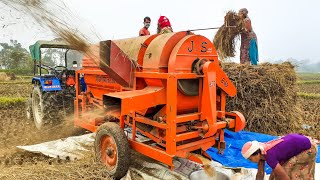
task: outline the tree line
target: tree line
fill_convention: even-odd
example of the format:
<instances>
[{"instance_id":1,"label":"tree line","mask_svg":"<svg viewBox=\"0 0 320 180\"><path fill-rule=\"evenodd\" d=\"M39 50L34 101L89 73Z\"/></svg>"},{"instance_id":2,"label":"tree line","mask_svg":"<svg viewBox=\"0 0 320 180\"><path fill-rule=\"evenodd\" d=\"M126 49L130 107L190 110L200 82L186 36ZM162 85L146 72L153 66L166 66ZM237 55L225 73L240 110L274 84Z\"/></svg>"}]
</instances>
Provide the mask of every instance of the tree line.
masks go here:
<instances>
[{"instance_id":1,"label":"tree line","mask_svg":"<svg viewBox=\"0 0 320 180\"><path fill-rule=\"evenodd\" d=\"M33 71L34 63L28 50L21 45L17 40L10 40L10 42L8 43L0 42L0 71L9 72L13 72L17 74L32 75ZM43 63L50 66L54 66L55 62L54 61L58 58L55 56L62 56L60 51L59 51L55 49L43 49L42 57L42 63Z\"/></svg>"},{"instance_id":2,"label":"tree line","mask_svg":"<svg viewBox=\"0 0 320 180\"><path fill-rule=\"evenodd\" d=\"M33 67L33 62L29 53L25 48L23 48L21 44L16 40L10 40L10 42L8 43L0 43L0 68L3 69L32 69Z\"/></svg>"}]
</instances>

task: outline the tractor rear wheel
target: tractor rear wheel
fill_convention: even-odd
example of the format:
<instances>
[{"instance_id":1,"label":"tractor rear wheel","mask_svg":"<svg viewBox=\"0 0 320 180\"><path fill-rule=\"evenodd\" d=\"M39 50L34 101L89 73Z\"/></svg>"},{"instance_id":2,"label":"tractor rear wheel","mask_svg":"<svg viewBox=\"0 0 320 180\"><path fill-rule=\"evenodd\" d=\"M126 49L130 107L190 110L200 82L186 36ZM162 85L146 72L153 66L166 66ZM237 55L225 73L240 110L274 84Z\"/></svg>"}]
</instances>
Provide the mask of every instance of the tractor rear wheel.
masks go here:
<instances>
[{"instance_id":1,"label":"tractor rear wheel","mask_svg":"<svg viewBox=\"0 0 320 180\"><path fill-rule=\"evenodd\" d=\"M32 104L32 99L33 98L29 97L26 102L26 115L28 120L29 120L33 119L33 115Z\"/></svg>"},{"instance_id":2,"label":"tractor rear wheel","mask_svg":"<svg viewBox=\"0 0 320 180\"><path fill-rule=\"evenodd\" d=\"M41 129L50 124L59 122L60 118L57 113L56 107L56 103L54 99L55 95L49 92L42 92L41 87L40 85L35 85L32 92L32 113L34 120L35 125L37 129Z\"/></svg>"},{"instance_id":3,"label":"tractor rear wheel","mask_svg":"<svg viewBox=\"0 0 320 180\"><path fill-rule=\"evenodd\" d=\"M101 163L105 165L110 175L116 179L120 179L125 176L127 172L130 165L130 149L128 141L126 136L123 130L118 124L111 122L106 122L99 127L96 133L95 142L95 153L96 161Z\"/></svg>"},{"instance_id":4,"label":"tractor rear wheel","mask_svg":"<svg viewBox=\"0 0 320 180\"><path fill-rule=\"evenodd\" d=\"M36 128L40 130L46 123L45 120L44 113L44 109L42 93L39 85L35 85L32 92L32 111L33 109L34 122L36 126Z\"/></svg>"}]
</instances>

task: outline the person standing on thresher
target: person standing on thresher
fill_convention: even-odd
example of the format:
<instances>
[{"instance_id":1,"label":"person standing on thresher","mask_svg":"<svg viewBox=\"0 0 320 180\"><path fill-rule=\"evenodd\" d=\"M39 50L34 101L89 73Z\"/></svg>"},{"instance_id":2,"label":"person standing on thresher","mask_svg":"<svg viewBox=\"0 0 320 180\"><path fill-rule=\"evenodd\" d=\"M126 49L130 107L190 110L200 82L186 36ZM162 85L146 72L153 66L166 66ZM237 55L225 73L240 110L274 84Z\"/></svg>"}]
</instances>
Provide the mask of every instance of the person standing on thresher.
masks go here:
<instances>
[{"instance_id":1,"label":"person standing on thresher","mask_svg":"<svg viewBox=\"0 0 320 180\"><path fill-rule=\"evenodd\" d=\"M150 17L146 16L144 19L144 26L141 30L140 28L139 35L139 36L143 36L150 35L150 33L148 29L150 26L151 21Z\"/></svg>"},{"instance_id":2,"label":"person standing on thresher","mask_svg":"<svg viewBox=\"0 0 320 180\"><path fill-rule=\"evenodd\" d=\"M250 18L248 16L248 10L245 8L243 8L239 10L238 15L240 18L242 22L243 28L242 27L241 38L240 57L240 63L243 64L248 64L257 65L258 61L258 51L257 38L255 32L254 32L252 27Z\"/></svg>"},{"instance_id":3,"label":"person standing on thresher","mask_svg":"<svg viewBox=\"0 0 320 180\"><path fill-rule=\"evenodd\" d=\"M259 163L259 167L257 175L257 179L263 179L264 173L264 165L265 161L273 170L270 176L269 180L279 179L283 180L296 179L307 179L314 180L315 172L315 167L317 151L318 151L316 142L310 138L300 134L289 134L285 136L275 140L265 143L261 143L256 141L252 141L245 143L242 149L242 154L244 158L248 159L253 162Z\"/></svg>"},{"instance_id":4,"label":"person standing on thresher","mask_svg":"<svg viewBox=\"0 0 320 180\"><path fill-rule=\"evenodd\" d=\"M170 21L169 20L166 16L160 16L159 20L158 21L157 33L160 34L170 33L173 32Z\"/></svg>"}]
</instances>

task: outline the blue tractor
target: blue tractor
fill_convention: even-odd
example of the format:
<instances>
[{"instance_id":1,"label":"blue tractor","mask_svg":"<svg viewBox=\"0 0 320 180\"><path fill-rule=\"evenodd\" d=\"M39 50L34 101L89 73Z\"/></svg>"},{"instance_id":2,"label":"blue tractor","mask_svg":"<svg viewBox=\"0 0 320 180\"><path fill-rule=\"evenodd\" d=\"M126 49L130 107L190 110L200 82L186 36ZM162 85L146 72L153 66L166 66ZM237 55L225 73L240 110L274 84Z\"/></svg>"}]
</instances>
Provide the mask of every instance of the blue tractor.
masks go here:
<instances>
[{"instance_id":1,"label":"blue tractor","mask_svg":"<svg viewBox=\"0 0 320 180\"><path fill-rule=\"evenodd\" d=\"M73 111L73 102L75 95L75 70L79 68L82 58L81 54L72 49L68 43L61 41L38 41L29 47L32 58L34 62L34 76L32 79L33 88L27 101L26 111L27 111L27 119L33 119L37 129L41 129L49 125L58 124L67 116L72 115ZM59 54L58 58L52 55L48 56L48 51L57 53L55 55ZM52 59L48 59L48 57L52 57ZM50 61L50 65L46 64ZM42 58L43 55L47 58Z\"/></svg>"}]
</instances>

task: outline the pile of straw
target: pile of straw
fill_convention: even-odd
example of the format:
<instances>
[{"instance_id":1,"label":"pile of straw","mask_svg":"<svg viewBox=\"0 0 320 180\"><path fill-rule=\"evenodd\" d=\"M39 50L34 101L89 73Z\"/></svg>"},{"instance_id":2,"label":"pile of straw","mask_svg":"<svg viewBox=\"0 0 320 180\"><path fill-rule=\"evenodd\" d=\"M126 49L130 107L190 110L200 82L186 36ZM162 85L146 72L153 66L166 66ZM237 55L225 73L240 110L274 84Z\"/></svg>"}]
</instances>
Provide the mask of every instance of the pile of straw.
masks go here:
<instances>
[{"instance_id":1,"label":"pile of straw","mask_svg":"<svg viewBox=\"0 0 320 180\"><path fill-rule=\"evenodd\" d=\"M298 90L296 82L297 78L296 74L294 70L294 66L287 62L282 64L273 64L265 63L258 66L242 65L231 63L227 63L221 64L224 70L237 88L237 93L236 97L227 99L227 110L230 111L236 110L244 114L247 122L246 126L246 130L263 133L278 135L297 131L300 127L302 119L302 113L299 107L297 92Z\"/></svg>"},{"instance_id":2,"label":"pile of straw","mask_svg":"<svg viewBox=\"0 0 320 180\"><path fill-rule=\"evenodd\" d=\"M219 29L214 38L213 42L217 50L220 59L223 60L235 56L235 52L236 52L235 48L237 40L237 38L240 33L242 29L242 22L238 16L234 11L228 11L224 18L224 23Z\"/></svg>"}]
</instances>

